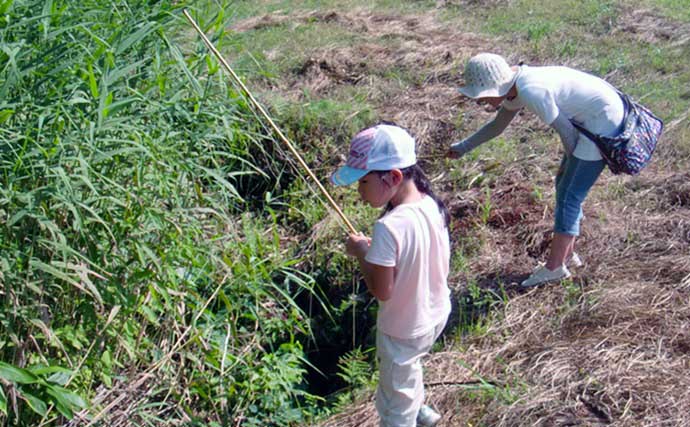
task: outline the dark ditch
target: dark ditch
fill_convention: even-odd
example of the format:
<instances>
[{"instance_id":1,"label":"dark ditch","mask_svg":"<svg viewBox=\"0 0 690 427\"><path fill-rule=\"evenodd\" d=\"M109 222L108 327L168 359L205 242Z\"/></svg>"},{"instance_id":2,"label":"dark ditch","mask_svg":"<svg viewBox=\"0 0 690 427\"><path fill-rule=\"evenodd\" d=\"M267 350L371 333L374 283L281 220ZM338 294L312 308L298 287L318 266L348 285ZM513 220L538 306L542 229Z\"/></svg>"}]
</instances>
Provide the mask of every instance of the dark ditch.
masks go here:
<instances>
[{"instance_id":1,"label":"dark ditch","mask_svg":"<svg viewBox=\"0 0 690 427\"><path fill-rule=\"evenodd\" d=\"M364 284L359 282L353 298L352 288L347 286L332 286L333 281L318 277L317 286L332 306L331 318L320 305L316 303L306 294L296 301L306 313L310 313L313 334L313 338L306 338L303 344L308 362L311 366L307 366L307 374L305 379L309 393L331 400L339 392L351 386L339 375L341 371L340 364L341 359L357 348L365 349L372 348L375 344L375 329L377 304L374 298L369 295ZM369 360L373 371L373 353ZM341 277L337 279L344 282L352 282Z\"/></svg>"}]
</instances>

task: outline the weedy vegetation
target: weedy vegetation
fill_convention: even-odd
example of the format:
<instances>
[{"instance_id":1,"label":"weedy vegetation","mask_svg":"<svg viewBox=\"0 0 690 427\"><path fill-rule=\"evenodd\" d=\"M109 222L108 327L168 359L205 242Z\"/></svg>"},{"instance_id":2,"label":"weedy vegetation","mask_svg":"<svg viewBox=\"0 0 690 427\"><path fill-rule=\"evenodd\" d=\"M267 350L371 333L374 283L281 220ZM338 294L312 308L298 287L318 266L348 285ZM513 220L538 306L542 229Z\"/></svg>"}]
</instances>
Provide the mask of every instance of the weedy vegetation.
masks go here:
<instances>
[{"instance_id":1,"label":"weedy vegetation","mask_svg":"<svg viewBox=\"0 0 690 427\"><path fill-rule=\"evenodd\" d=\"M240 94L227 83L216 62L193 37L180 14L181 7L190 7L205 29L223 47L231 2L155 3L141 1L115 2L5 1L0 4L0 219L1 304L0 315L0 419L11 425L50 425L99 423L112 426L123 420L139 425L202 424L282 425L305 422L321 399L308 391L304 376L308 365L303 344L313 337L304 299L328 313L326 302L316 293L314 278L296 266L302 259L296 245L286 245L282 231L286 224L304 223L303 230L326 212L307 191Z\"/></svg>"},{"instance_id":2,"label":"weedy vegetation","mask_svg":"<svg viewBox=\"0 0 690 427\"><path fill-rule=\"evenodd\" d=\"M453 313L450 325L427 365L427 401L443 412L445 426L588 425L685 425L690 408L688 312L690 224L689 141L690 18L685 0L644 0L635 4L617 0L496 1L199 1L195 2L0 0L0 422L10 426L126 426L374 426L377 420L370 400L376 379L373 348L376 305L360 281L356 265L341 252L344 229L218 65L180 13L187 8L324 180L340 162L351 134L380 119L395 120L418 136L420 161L451 211ZM666 132L653 163L640 177L604 177L588 198L579 249L587 265L562 284L522 293L517 286L548 248L553 192L552 175L560 160L556 135L525 115L499 139L454 162L442 157L448 144L474 130L493 115L457 96L461 64L478 51L500 52L515 62L564 64L598 74L649 106L666 121ZM352 188L333 190L348 217L366 234L379 212L358 205Z\"/></svg>"}]
</instances>

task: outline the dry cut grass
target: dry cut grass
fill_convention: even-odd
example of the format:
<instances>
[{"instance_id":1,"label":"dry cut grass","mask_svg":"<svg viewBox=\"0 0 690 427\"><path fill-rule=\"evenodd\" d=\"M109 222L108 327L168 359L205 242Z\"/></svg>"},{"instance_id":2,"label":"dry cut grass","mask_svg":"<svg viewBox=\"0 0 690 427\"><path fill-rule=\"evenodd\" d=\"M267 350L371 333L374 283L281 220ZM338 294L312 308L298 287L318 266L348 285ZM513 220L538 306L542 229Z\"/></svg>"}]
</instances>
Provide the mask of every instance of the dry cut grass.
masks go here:
<instances>
[{"instance_id":1,"label":"dry cut grass","mask_svg":"<svg viewBox=\"0 0 690 427\"><path fill-rule=\"evenodd\" d=\"M466 245L467 265L463 271L455 271L451 280L455 293L462 296L469 282L502 296L501 307L488 314L485 328L465 337L446 336L445 349L426 358L427 401L445 416L439 426L690 426L690 305L690 174L665 169L674 162L679 143L673 139L686 131L674 125L665 136L654 163L639 177L613 177L606 171L585 204L585 220L577 248L587 264L569 281L524 292L517 285L548 250L552 220L553 178L559 155L520 150L525 156L495 164L482 160L463 162L463 176L487 180L481 185L469 185L460 189L445 164L432 158L424 164L454 215L453 239ZM382 118L391 119L408 128L419 138L421 157L439 155L449 143L490 117L456 95L455 89L461 82L456 68L476 52L498 50L510 56L509 48L497 48L495 42L474 34L462 33L439 23L433 12L412 17L374 14L357 9L348 13L338 12L269 15L241 22L232 29L240 32L283 23L319 22L351 29L366 38L364 42L345 47L325 47L315 50L299 69L271 86L289 99L302 100L306 91L321 98L336 97L345 89L354 88L364 93ZM671 25L647 11L626 10L615 32L633 32L637 39L680 43L684 39L669 33ZM370 395L319 425L326 427L377 426L378 421ZM549 137L534 119L522 116L505 136L522 142ZM396 71L403 81L390 78ZM462 111L463 123L456 121Z\"/></svg>"},{"instance_id":2,"label":"dry cut grass","mask_svg":"<svg viewBox=\"0 0 690 427\"><path fill-rule=\"evenodd\" d=\"M548 241L549 215L535 203L528 203L529 195L521 185L500 180L495 198L514 202L495 212L486 225L464 228L480 235L485 242L470 263L470 272L456 276L458 286L473 278L485 289L495 289L503 283L506 297L504 306L492 315L488 328L480 334L461 338L447 351L431 355L426 362L427 401L445 415L441 426L558 426L603 425L626 426L681 426L690 423L690 378L687 374L690 363L690 274L690 215L687 204L687 176L657 176L652 178L628 179L604 177L602 188L618 184L636 189L619 201L594 200L586 210L585 233L579 247L587 266L576 271L574 281L522 292L516 283L525 277L534 261L529 254L542 255ZM331 427L378 425L372 402L366 401L322 424ZM520 215L520 221L510 222L514 215Z\"/></svg>"}]
</instances>

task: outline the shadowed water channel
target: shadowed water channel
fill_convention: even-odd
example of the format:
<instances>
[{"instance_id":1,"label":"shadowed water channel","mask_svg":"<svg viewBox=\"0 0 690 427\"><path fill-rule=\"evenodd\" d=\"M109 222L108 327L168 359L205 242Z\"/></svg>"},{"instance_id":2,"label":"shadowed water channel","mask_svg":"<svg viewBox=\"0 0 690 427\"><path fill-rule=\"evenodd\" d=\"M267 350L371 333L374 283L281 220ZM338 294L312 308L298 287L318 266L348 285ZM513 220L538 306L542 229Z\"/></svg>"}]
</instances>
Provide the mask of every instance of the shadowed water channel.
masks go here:
<instances>
[{"instance_id":1,"label":"shadowed water channel","mask_svg":"<svg viewBox=\"0 0 690 427\"><path fill-rule=\"evenodd\" d=\"M350 352L358 347L364 350L371 348L375 345L375 314L377 307L376 301L367 293L364 285L360 283L359 292L354 299L348 289L328 286L326 294L331 304L342 309L332 309L332 318L325 312L321 306L309 300L308 295L296 301L310 317L314 337L304 342L305 353L308 361L312 366L307 366L307 372L306 379L308 392L327 399L333 397L335 393L346 389L349 385L339 374L339 361ZM317 286L323 287L321 281Z\"/></svg>"}]
</instances>

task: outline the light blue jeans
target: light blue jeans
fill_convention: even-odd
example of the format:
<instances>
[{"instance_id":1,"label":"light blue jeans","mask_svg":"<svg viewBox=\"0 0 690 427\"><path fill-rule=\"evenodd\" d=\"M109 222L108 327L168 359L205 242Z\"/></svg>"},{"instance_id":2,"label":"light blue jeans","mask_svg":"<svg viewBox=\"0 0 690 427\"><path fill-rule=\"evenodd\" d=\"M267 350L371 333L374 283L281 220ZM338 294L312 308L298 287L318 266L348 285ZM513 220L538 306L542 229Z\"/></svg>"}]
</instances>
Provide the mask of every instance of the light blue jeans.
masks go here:
<instances>
[{"instance_id":1,"label":"light blue jeans","mask_svg":"<svg viewBox=\"0 0 690 427\"><path fill-rule=\"evenodd\" d=\"M578 236L580 232L580 221L582 217L582 204L589 191L601 173L605 165L604 160L592 161L582 160L571 155L563 158L556 180L556 199L554 232L574 236Z\"/></svg>"}]
</instances>

